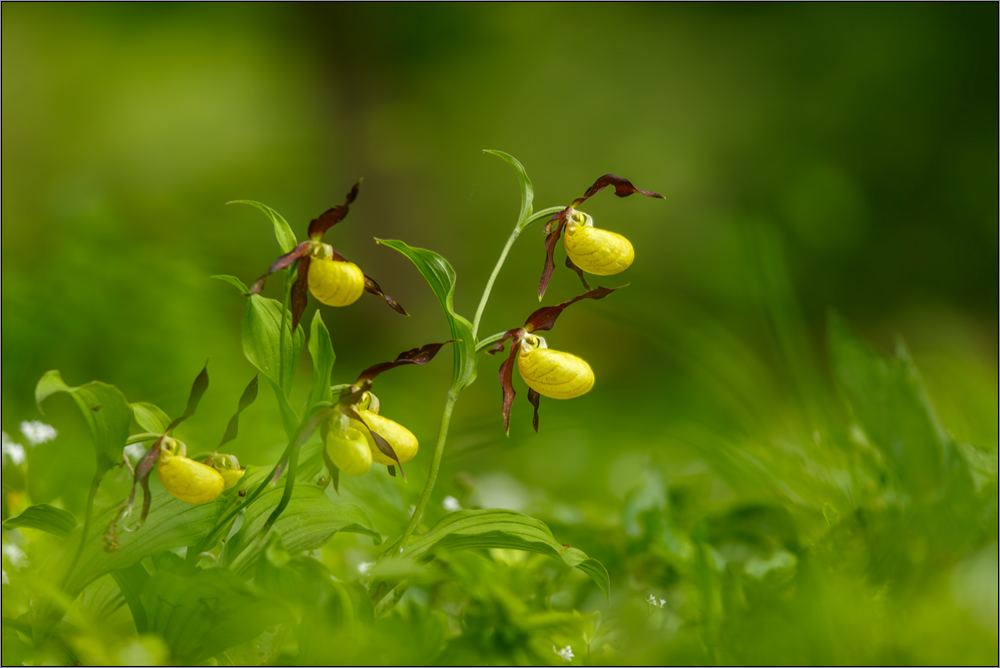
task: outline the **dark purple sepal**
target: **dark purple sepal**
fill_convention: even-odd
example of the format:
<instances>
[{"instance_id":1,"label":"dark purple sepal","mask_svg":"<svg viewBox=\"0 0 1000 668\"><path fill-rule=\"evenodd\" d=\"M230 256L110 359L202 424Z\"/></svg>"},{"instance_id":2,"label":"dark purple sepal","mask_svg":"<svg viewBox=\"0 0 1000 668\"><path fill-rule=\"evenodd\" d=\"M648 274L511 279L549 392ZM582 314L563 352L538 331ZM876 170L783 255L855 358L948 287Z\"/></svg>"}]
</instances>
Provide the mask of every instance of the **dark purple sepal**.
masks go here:
<instances>
[{"instance_id":1,"label":"dark purple sepal","mask_svg":"<svg viewBox=\"0 0 1000 668\"><path fill-rule=\"evenodd\" d=\"M666 199L661 195L654 192L636 188L629 180L614 174L605 174L597 179L591 187L584 194L584 200L594 195L609 186L614 186L616 196L621 197L626 197L638 193L648 197ZM582 203L582 199L577 201Z\"/></svg>"},{"instance_id":2,"label":"dark purple sepal","mask_svg":"<svg viewBox=\"0 0 1000 668\"><path fill-rule=\"evenodd\" d=\"M533 418L533 427L536 434L538 433L539 421L539 416L538 409L539 411L540 394L533 389L529 388L528 397L529 402L531 403L534 409Z\"/></svg>"},{"instance_id":3,"label":"dark purple sepal","mask_svg":"<svg viewBox=\"0 0 1000 668\"><path fill-rule=\"evenodd\" d=\"M290 297L290 305L292 317L292 332L294 333L300 321L308 302L308 273L312 258L307 256L301 259L298 266L297 274L297 278L292 287Z\"/></svg>"},{"instance_id":4,"label":"dark purple sepal","mask_svg":"<svg viewBox=\"0 0 1000 668\"><path fill-rule=\"evenodd\" d=\"M614 288L608 288L600 286L558 305L540 308L534 312L527 318L524 328L528 332L551 330L560 314L569 306L584 299L601 299L625 286L621 286Z\"/></svg>"},{"instance_id":5,"label":"dark purple sepal","mask_svg":"<svg viewBox=\"0 0 1000 668\"><path fill-rule=\"evenodd\" d=\"M372 294L383 297L387 304L398 313L405 316L410 316L401 305L392 297L384 293L379 286L373 279L366 275L365 276L365 290Z\"/></svg>"},{"instance_id":6,"label":"dark purple sepal","mask_svg":"<svg viewBox=\"0 0 1000 668\"><path fill-rule=\"evenodd\" d=\"M456 340L450 340L440 343L428 344L420 348L416 348L400 353L393 362L380 363L367 368L360 374L355 384L359 386L366 381L371 381L384 372L397 367L410 364L422 365L430 362L444 345L456 342Z\"/></svg>"},{"instance_id":7,"label":"dark purple sepal","mask_svg":"<svg viewBox=\"0 0 1000 668\"><path fill-rule=\"evenodd\" d=\"M545 242L546 256L538 291L538 297L540 301L544 295L555 268L554 259L554 254L557 243L567 223L565 219L561 219L552 231L548 235Z\"/></svg>"},{"instance_id":8,"label":"dark purple sepal","mask_svg":"<svg viewBox=\"0 0 1000 668\"><path fill-rule=\"evenodd\" d=\"M334 225L340 222L349 213L349 205L353 203L357 196L361 180L360 178L354 185L348 194L343 205L333 207L311 221L308 228L308 235L311 240L315 241L319 241L327 230Z\"/></svg>"},{"instance_id":9,"label":"dark purple sepal","mask_svg":"<svg viewBox=\"0 0 1000 668\"><path fill-rule=\"evenodd\" d=\"M405 473L401 464L392 446L379 434L370 427L363 419L358 411L351 407L348 412L349 416L358 421L368 430L380 451L387 457L395 461L399 468L403 480L406 481Z\"/></svg>"},{"instance_id":10,"label":"dark purple sepal","mask_svg":"<svg viewBox=\"0 0 1000 668\"><path fill-rule=\"evenodd\" d=\"M503 352L507 341L513 338L522 338L526 332L523 328L516 328L507 331L500 340L494 343L486 352L491 355L494 355L499 352Z\"/></svg>"},{"instance_id":11,"label":"dark purple sepal","mask_svg":"<svg viewBox=\"0 0 1000 668\"><path fill-rule=\"evenodd\" d=\"M512 341L510 351L508 358L504 361L499 370L499 377L502 388L503 401L502 406L502 418L506 433L509 437L509 429L511 408L516 394L512 382L513 371L515 360L521 344L520 337Z\"/></svg>"},{"instance_id":12,"label":"dark purple sepal","mask_svg":"<svg viewBox=\"0 0 1000 668\"><path fill-rule=\"evenodd\" d=\"M298 260L308 255L311 251L314 243L310 241L304 241L296 246L293 250L286 254L281 256L271 264L266 274L262 276L253 283L246 294L249 295L258 294L262 291L266 281L269 276L277 272L288 268Z\"/></svg>"},{"instance_id":13,"label":"dark purple sepal","mask_svg":"<svg viewBox=\"0 0 1000 668\"><path fill-rule=\"evenodd\" d=\"M565 263L566 267L570 269L576 273L580 279L585 289L589 291L591 288L584 275L583 270L579 267L567 256Z\"/></svg>"}]
</instances>

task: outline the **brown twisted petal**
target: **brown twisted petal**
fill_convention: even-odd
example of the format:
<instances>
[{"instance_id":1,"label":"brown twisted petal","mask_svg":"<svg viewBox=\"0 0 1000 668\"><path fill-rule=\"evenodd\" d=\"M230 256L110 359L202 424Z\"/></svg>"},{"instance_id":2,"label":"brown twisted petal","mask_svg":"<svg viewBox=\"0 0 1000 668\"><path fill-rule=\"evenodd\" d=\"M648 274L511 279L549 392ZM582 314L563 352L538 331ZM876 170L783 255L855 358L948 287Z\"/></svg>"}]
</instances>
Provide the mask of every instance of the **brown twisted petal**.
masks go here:
<instances>
[{"instance_id":1,"label":"brown twisted petal","mask_svg":"<svg viewBox=\"0 0 1000 668\"><path fill-rule=\"evenodd\" d=\"M417 453L419 446L418 440L409 430L392 420L367 410L358 410L357 413L363 421L351 419L350 428L356 430L365 436L370 448L373 462L386 465L402 464L412 459ZM389 457L381 451L372 435L370 430L377 432L391 447L398 458L398 462Z\"/></svg>"},{"instance_id":2,"label":"brown twisted petal","mask_svg":"<svg viewBox=\"0 0 1000 668\"><path fill-rule=\"evenodd\" d=\"M536 348L532 349L526 346L521 349L517 362L519 372L528 386L543 396L558 399L568 399L578 397L590 391L594 383L594 373L586 361L572 354L549 349Z\"/></svg>"},{"instance_id":3,"label":"brown twisted petal","mask_svg":"<svg viewBox=\"0 0 1000 668\"><path fill-rule=\"evenodd\" d=\"M620 234L590 226L579 225L571 221L564 234L564 246L568 257L574 264L585 272L601 276L608 276L622 272L630 266L634 259L634 249L630 242Z\"/></svg>"}]
</instances>

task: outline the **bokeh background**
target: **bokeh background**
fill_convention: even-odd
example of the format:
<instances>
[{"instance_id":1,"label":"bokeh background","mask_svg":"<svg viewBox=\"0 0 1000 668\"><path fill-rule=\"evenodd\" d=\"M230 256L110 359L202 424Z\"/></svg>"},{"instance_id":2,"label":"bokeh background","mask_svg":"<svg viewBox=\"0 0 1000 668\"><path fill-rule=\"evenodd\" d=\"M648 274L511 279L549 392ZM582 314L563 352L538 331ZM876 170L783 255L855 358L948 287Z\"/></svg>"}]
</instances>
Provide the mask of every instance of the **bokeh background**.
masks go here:
<instances>
[{"instance_id":1,"label":"bokeh background","mask_svg":"<svg viewBox=\"0 0 1000 668\"><path fill-rule=\"evenodd\" d=\"M518 186L508 166L481 149L501 149L520 159L535 185L535 208L567 204L603 173L614 172L665 195L665 201L601 194L586 205L598 225L626 235L637 249L633 268L600 284L631 284L607 300L579 304L564 315L548 344L588 358L598 378L594 392L573 402L542 401L541 434L534 436L520 379L509 440L500 423L499 359L484 358L478 381L460 398L438 493L482 505L525 510L570 527L581 517L616 517L638 482L704 479L712 503L780 497L781 486L727 479L725 448L761 449L814 432L813 418L837 401L826 352L826 315L833 309L879 351L891 352L897 334L907 341L944 426L954 439L995 454L998 440L998 252L997 5L709 5L548 4L454 5L256 4L56 5L4 3L2 11L2 427L16 439L20 420L39 419L32 388L44 371L58 368L71 386L99 378L172 414L181 412L193 376L210 357L211 388L197 416L184 425L186 441L215 444L253 370L239 347L243 298L212 274L234 274L249 284L279 253L269 223L258 211L226 201L253 198L280 211L302 239L307 221L341 200L358 176L365 180L352 214L325 239L361 266L413 314L403 320L370 295L348 309L322 311L337 353L336 380L348 383L361 368L448 335L437 301L409 262L372 238L397 238L447 256L459 275L455 307L469 317L518 212ZM61 438L30 450L27 486L31 500L81 508L93 462L71 400L49 401L44 419L58 427ZM425 444L403 496L419 491L451 374L448 355L427 366L396 371L379 382L383 413L409 426ZM541 229L528 229L509 257L483 321L482 335L520 325L531 310L544 255ZM284 443L274 399L267 392L244 417L233 451L246 463L273 462ZM560 257L547 304L580 292ZM298 395L308 394L310 363L302 358ZM584 536L579 546L601 559L600 540ZM400 518L387 514L379 530L393 536Z\"/></svg>"}]
</instances>

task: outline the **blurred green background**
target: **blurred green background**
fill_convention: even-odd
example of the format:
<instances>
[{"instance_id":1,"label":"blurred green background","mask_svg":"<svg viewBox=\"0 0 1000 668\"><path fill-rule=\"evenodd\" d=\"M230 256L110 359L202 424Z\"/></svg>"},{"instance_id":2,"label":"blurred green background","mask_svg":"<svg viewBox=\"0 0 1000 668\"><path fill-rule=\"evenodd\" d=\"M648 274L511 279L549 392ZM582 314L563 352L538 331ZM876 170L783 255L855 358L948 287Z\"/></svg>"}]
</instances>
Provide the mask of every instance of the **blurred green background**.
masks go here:
<instances>
[{"instance_id":1,"label":"blurred green background","mask_svg":"<svg viewBox=\"0 0 1000 668\"><path fill-rule=\"evenodd\" d=\"M71 386L96 378L117 385L131 401L150 401L179 415L194 376L209 357L212 387L182 437L213 447L253 371L239 347L243 299L213 273L254 280L279 253L267 219L234 199L258 199L282 213L302 239L307 221L340 201L359 175L366 180L348 219L325 237L413 313L405 320L368 295L349 309L323 309L338 355L335 380L348 383L362 368L449 333L435 298L409 262L371 238L397 238L447 256L458 273L457 308L471 318L485 280L517 216L518 189L508 166L480 149L497 148L518 157L535 183L535 208L567 204L609 171L664 194L666 201L600 195L586 204L597 225L628 236L637 250L634 266L600 285L631 284L609 299L576 305L548 338L549 345L589 359L598 379L593 392L573 402L542 401L540 435L534 435L520 379L509 440L500 423L499 359L484 358L478 380L460 399L436 499L449 495L536 514L568 532L585 517L620 525L633 536L626 505L638 489L671 489L677 479L706 486L705 504L773 500L815 507L827 502L795 455L842 412L827 363L826 318L832 308L879 351L891 352L897 333L908 343L944 427L955 440L995 456L998 439L997 5L651 5L604 4L400 5L45 5L2 5L2 427L16 439L21 420L39 419L32 388L44 371L58 368ZM44 419L60 428L61 438L29 451L30 499L81 508L92 463L84 426L66 398L51 401ZM423 480L451 371L447 355L427 367L401 369L378 382L384 414L408 426L424 444L403 495L416 497ZM486 313L480 335L517 327L532 310L544 254L541 230L533 227L514 247ZM266 392L245 417L232 450L246 463L271 463L284 446L274 399ZM580 292L577 279L560 264L545 301L553 304ZM619 571L597 534L582 531L575 544ZM966 619L937 609L923 621L946 637ZM771 468L749 480L731 452L755 453ZM862 659L956 661L945 653L858 654ZM618 591L644 593L656 577L634 567ZM742 646L729 660L766 663L784 660ZM665 653L634 660L696 660L676 647ZM401 516L375 518L383 535L395 535ZM299 395L308 394L309 361L302 359ZM918 643L922 627L915 625L897 643Z\"/></svg>"}]
</instances>

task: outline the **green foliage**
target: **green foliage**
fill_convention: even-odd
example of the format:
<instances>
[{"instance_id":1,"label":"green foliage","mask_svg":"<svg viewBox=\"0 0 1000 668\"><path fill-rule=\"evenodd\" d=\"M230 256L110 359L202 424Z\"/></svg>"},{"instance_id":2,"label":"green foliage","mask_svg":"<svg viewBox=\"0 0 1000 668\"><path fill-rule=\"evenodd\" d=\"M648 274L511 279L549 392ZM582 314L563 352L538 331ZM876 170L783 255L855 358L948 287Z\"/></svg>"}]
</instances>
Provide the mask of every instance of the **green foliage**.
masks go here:
<instances>
[{"instance_id":1,"label":"green foliage","mask_svg":"<svg viewBox=\"0 0 1000 668\"><path fill-rule=\"evenodd\" d=\"M283 253L289 253L297 244L297 240L290 226L282 216L271 208L259 202L248 200L234 200L226 204L246 204L255 207L264 213L272 223L274 230L275 236ZM223 280L229 280L233 277L224 277ZM246 292L245 288L242 292Z\"/></svg>"},{"instance_id":2,"label":"green foliage","mask_svg":"<svg viewBox=\"0 0 1000 668\"><path fill-rule=\"evenodd\" d=\"M38 504L30 507L17 516L8 519L3 522L3 529L10 530L24 528L29 528L47 532L60 537L64 537L72 531L77 525L75 517L67 511L47 504Z\"/></svg>"},{"instance_id":3,"label":"green foliage","mask_svg":"<svg viewBox=\"0 0 1000 668\"><path fill-rule=\"evenodd\" d=\"M96 380L79 387L69 387L63 380L59 371L53 370L46 373L39 381L35 390L35 401L39 408L46 398L56 393L67 393L71 395L78 406L90 430L96 453L98 478L106 471L120 462L132 419L132 409L122 393L114 387Z\"/></svg>"},{"instance_id":4,"label":"green foliage","mask_svg":"<svg viewBox=\"0 0 1000 668\"><path fill-rule=\"evenodd\" d=\"M469 321L455 312L453 304L456 281L456 274L450 263L440 255L429 250L412 247L402 241L394 240L376 239L377 242L398 251L411 261L428 283L441 304L450 328L452 338L458 341L453 347L454 353L453 387L459 390L473 384L477 374L476 355L476 340Z\"/></svg>"}]
</instances>

